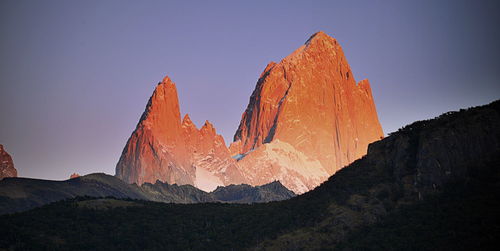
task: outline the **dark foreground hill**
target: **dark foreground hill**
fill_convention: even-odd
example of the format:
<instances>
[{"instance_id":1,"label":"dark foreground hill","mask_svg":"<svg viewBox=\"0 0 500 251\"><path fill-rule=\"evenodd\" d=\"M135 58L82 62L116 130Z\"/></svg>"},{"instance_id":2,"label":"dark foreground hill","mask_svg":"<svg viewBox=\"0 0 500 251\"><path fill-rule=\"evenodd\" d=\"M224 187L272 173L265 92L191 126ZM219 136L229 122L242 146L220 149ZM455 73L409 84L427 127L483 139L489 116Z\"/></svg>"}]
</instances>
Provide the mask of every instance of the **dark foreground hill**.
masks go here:
<instances>
[{"instance_id":1,"label":"dark foreground hill","mask_svg":"<svg viewBox=\"0 0 500 251\"><path fill-rule=\"evenodd\" d=\"M260 186L238 185L217 188L214 192L208 193L189 185L170 185L159 181L154 184L146 183L139 187L134 184L130 185L113 176L100 173L95 173L63 181L56 181L22 178L6 178L0 182L0 214L24 211L53 202L79 196L100 197L112 197L126 199L148 200L157 202L180 203L217 202L242 203L254 203L288 199L296 195L278 182L276 182Z\"/></svg>"},{"instance_id":2,"label":"dark foreground hill","mask_svg":"<svg viewBox=\"0 0 500 251\"><path fill-rule=\"evenodd\" d=\"M20 214L0 216L0 248L25 249L68 249L102 250L115 249L142 250L177 250L196 249L215 250L254 249L289 250L324 249L357 250L361 249L394 250L423 250L486 249L497 246L500 238L500 168L500 101L488 105L446 114L432 120L415 122L388 137L370 145L366 156L338 172L315 190L285 201L249 205L212 203L188 204L168 204L131 200L77 198L52 204Z\"/></svg>"}]
</instances>

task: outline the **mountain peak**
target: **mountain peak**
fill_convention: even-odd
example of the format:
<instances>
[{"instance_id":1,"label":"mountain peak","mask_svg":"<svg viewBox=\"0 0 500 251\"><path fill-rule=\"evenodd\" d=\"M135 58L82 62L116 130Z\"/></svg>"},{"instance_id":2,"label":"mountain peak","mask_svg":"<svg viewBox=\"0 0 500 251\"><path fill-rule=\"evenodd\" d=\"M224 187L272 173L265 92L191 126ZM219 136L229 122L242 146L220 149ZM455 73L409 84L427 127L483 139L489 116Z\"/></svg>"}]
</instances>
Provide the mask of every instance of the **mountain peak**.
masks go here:
<instances>
[{"instance_id":1,"label":"mountain peak","mask_svg":"<svg viewBox=\"0 0 500 251\"><path fill-rule=\"evenodd\" d=\"M162 82L159 83L163 84L167 84L171 83L169 84L174 84L171 79L170 79L168 75L167 75L163 78Z\"/></svg>"},{"instance_id":2,"label":"mountain peak","mask_svg":"<svg viewBox=\"0 0 500 251\"><path fill-rule=\"evenodd\" d=\"M333 55L338 53L336 52L341 52L342 49L336 39L321 31L314 33L309 39L308 39L304 45L304 49L319 51L322 53L320 54L325 54L325 52L330 52L334 51Z\"/></svg>"},{"instance_id":3,"label":"mountain peak","mask_svg":"<svg viewBox=\"0 0 500 251\"><path fill-rule=\"evenodd\" d=\"M324 32L323 31L319 31L310 36L310 37L306 42L305 44L309 44L315 41L336 41L335 39Z\"/></svg>"},{"instance_id":4,"label":"mountain peak","mask_svg":"<svg viewBox=\"0 0 500 251\"><path fill-rule=\"evenodd\" d=\"M208 191L215 185L239 184L244 181L221 136L216 134L216 130L210 122L206 121L204 126L199 130L186 113L181 120L177 91L174 83L167 75L156 87L152 95L136 129L132 134L126 144L119 161L116 166L116 176L126 182L140 185L147 182L153 184L158 180L172 184L189 184Z\"/></svg>"},{"instance_id":5,"label":"mountain peak","mask_svg":"<svg viewBox=\"0 0 500 251\"><path fill-rule=\"evenodd\" d=\"M154 99L165 100L163 99L177 100L177 91L175 83L167 76L165 76L162 81L158 83L158 84L155 88L152 98Z\"/></svg>"},{"instance_id":6,"label":"mountain peak","mask_svg":"<svg viewBox=\"0 0 500 251\"><path fill-rule=\"evenodd\" d=\"M182 124L188 126L194 125L188 114L185 114L185 115L182 121Z\"/></svg>"},{"instance_id":7,"label":"mountain peak","mask_svg":"<svg viewBox=\"0 0 500 251\"><path fill-rule=\"evenodd\" d=\"M205 130L211 131L215 133L215 129L213 125L212 125L207 119L201 129L202 131Z\"/></svg>"},{"instance_id":8,"label":"mountain peak","mask_svg":"<svg viewBox=\"0 0 500 251\"><path fill-rule=\"evenodd\" d=\"M309 64L308 60L302 60L305 54L314 55L313 57L318 57L317 61L318 60L328 60L327 58L337 57L335 56L340 53L343 58L343 53L341 48L337 41L332 37L321 31L320 31L313 34L305 43L283 59L278 65L285 66L281 63L285 63L287 65L292 65ZM270 72L274 67L274 65L267 71Z\"/></svg>"},{"instance_id":9,"label":"mountain peak","mask_svg":"<svg viewBox=\"0 0 500 251\"><path fill-rule=\"evenodd\" d=\"M174 138L178 132L178 128L180 128L180 115L179 104L176 86L167 75L156 87L147 105L146 110L141 117L141 121L165 132L166 132L167 137ZM153 126L153 124L157 125L159 126Z\"/></svg>"},{"instance_id":10,"label":"mountain peak","mask_svg":"<svg viewBox=\"0 0 500 251\"><path fill-rule=\"evenodd\" d=\"M17 171L14 167L14 164L11 156L5 151L4 147L0 143L0 180L6 177L17 177Z\"/></svg>"},{"instance_id":11,"label":"mountain peak","mask_svg":"<svg viewBox=\"0 0 500 251\"><path fill-rule=\"evenodd\" d=\"M320 31L312 35L305 44L277 63L269 62L258 81L234 137L235 143L227 149L223 137L217 134L213 125L207 120L198 131L187 114L181 119L176 87L167 75L156 88L138 127L129 139L116 168L118 177L130 183L163 182L193 185L210 190L218 185L248 182L252 185L259 185L278 180L283 185L297 193L302 193L314 188L338 170L366 154L367 145L383 136L368 81L361 81L358 86L340 46L335 39Z\"/></svg>"},{"instance_id":12,"label":"mountain peak","mask_svg":"<svg viewBox=\"0 0 500 251\"><path fill-rule=\"evenodd\" d=\"M372 95L367 81L363 81L357 87L354 77L340 45L335 39L321 31L314 34L301 46L276 64L268 64L258 81L233 140L239 142L230 147L232 156L245 156L237 161L246 176L255 183L268 183L279 177L279 181L288 188L297 193L302 193L312 189L338 170L366 154L368 144L383 137L383 133L377 115ZM298 173L292 177L286 169ZM273 174L267 174L268 170L273 170Z\"/></svg>"}]
</instances>

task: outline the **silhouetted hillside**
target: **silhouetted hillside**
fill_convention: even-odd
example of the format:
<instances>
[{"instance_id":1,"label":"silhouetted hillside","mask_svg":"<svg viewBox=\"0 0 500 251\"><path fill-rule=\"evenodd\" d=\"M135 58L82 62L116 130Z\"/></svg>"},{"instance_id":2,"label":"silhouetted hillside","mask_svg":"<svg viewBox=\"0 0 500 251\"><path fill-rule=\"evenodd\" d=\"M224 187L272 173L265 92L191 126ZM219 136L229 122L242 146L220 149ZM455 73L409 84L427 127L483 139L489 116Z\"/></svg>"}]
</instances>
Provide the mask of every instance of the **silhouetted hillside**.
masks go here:
<instances>
[{"instance_id":1,"label":"silhouetted hillside","mask_svg":"<svg viewBox=\"0 0 500 251\"><path fill-rule=\"evenodd\" d=\"M0 181L0 214L24 211L53 202L79 196L124 198L172 203L226 202L233 203L254 203L288 199L296 195L278 182L268 185L254 187L247 185L232 185L228 187L219 187L216 192L208 193L189 185L172 185L158 181L154 184L146 183L141 186L128 184L113 176L100 173L95 173L63 181L56 181L22 178L7 178Z\"/></svg>"},{"instance_id":2,"label":"silhouetted hillside","mask_svg":"<svg viewBox=\"0 0 500 251\"><path fill-rule=\"evenodd\" d=\"M202 249L206 250L263 249L299 250L308 249L456 249L483 249L488 244L495 244L500 237L499 231L500 225L496 212L500 211L499 159L500 153L500 101L488 105L446 114L435 119L413 123L388 137L370 145L366 156L338 172L327 181L312 191L285 201L249 205L212 203L192 204L168 204L129 200L78 198L48 205L28 212L0 217L0 248L76 249L97 250L118 249L135 250L139 249L170 250Z\"/></svg>"}]
</instances>

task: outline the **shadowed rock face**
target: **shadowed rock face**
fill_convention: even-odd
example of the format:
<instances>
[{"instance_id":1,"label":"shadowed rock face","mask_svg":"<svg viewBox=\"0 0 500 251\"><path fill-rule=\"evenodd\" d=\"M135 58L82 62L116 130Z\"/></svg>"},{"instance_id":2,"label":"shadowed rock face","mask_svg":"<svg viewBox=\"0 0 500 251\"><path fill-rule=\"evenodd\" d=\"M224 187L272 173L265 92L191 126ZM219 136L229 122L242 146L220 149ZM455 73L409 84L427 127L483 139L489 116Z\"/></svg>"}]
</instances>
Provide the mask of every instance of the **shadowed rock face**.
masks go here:
<instances>
[{"instance_id":1,"label":"shadowed rock face","mask_svg":"<svg viewBox=\"0 0 500 251\"><path fill-rule=\"evenodd\" d=\"M488 105L444 114L435 119L415 122L403 128L384 139L370 144L367 155L341 170L320 186L305 195L296 198L312 199L303 204L307 205L330 200L325 209L323 218L313 227L304 227L282 235L275 239L259 244L259 250L318 249L325 246L333 248L351 232L361 226L367 226L380 221L390 213L442 195L444 191L460 190L455 200L461 201L464 191L473 191L469 198L474 203L480 203L484 193L489 195L493 201L498 201L499 196L500 172L498 168L500 161L500 101L496 101ZM492 229L497 228L498 222L494 223L480 220L481 215L467 215L471 212L463 211L459 218L468 218L482 226L469 231L475 235L479 228L485 235L492 234L482 229L492 223ZM490 202L481 206L486 213L494 204ZM419 227L411 226L409 232L414 234ZM447 229L456 239L455 229ZM440 239L447 234L443 232L435 238ZM424 215L433 213L427 211L419 212ZM430 219L421 218L422 223Z\"/></svg>"},{"instance_id":2,"label":"shadowed rock face","mask_svg":"<svg viewBox=\"0 0 500 251\"><path fill-rule=\"evenodd\" d=\"M140 185L146 182L154 184L157 180L174 184L189 184L209 192L219 186L243 183L242 177L236 165L236 161L230 157L229 151L222 137L216 133L215 127L207 121L201 129L197 129L187 114L181 123L178 98L176 85L166 76L163 81L159 83L149 101L136 129L132 134L125 147L116 168L116 176L126 182Z\"/></svg>"},{"instance_id":3,"label":"shadowed rock face","mask_svg":"<svg viewBox=\"0 0 500 251\"><path fill-rule=\"evenodd\" d=\"M261 186L252 186L244 184L240 185L232 185L224 187L219 187L215 190L212 193L215 198L220 201L228 201L238 203L268 202L273 201L280 201L286 199L291 198L295 196L295 194L282 185L279 181L275 181Z\"/></svg>"},{"instance_id":4,"label":"shadowed rock face","mask_svg":"<svg viewBox=\"0 0 500 251\"><path fill-rule=\"evenodd\" d=\"M234 142L230 147L231 153L239 159L238 163L245 177L254 185L263 184L277 179L290 189L300 193L307 191L317 186L338 170L366 154L368 144L383 137L383 132L380 125L368 80L363 80L357 83L344 55L341 47L335 39L322 32L317 32L302 46L278 63L271 62L262 73L234 137Z\"/></svg>"},{"instance_id":5,"label":"shadowed rock face","mask_svg":"<svg viewBox=\"0 0 500 251\"><path fill-rule=\"evenodd\" d=\"M0 144L0 180L7 177L17 177L17 171L14 167L14 164L12 159L10 155L5 151L4 146Z\"/></svg>"}]
</instances>

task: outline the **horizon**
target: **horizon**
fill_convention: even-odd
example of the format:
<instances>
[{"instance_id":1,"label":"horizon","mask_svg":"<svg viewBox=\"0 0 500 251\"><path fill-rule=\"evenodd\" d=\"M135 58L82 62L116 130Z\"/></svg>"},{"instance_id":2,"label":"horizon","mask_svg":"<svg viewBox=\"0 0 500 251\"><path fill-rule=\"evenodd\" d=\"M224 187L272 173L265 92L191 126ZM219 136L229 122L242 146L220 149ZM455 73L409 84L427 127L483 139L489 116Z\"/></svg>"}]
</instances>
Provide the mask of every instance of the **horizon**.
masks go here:
<instances>
[{"instance_id":1,"label":"horizon","mask_svg":"<svg viewBox=\"0 0 500 251\"><path fill-rule=\"evenodd\" d=\"M498 48L500 32L495 26L500 19L495 13L500 9L496 2L451 1L408 3L393 2L384 6L371 2L348 4L344 2L317 4L292 2L283 6L276 2L265 5L228 3L216 6L205 3L167 3L151 2L142 6L132 2L40 3L0 2L0 33L4 39L0 43L1 66L0 71L0 98L1 114L0 143L13 158L19 177L65 180L73 173L83 175L98 172L114 175L116 164L128 138L134 130L155 87L165 76L169 76L177 87L182 118L187 113L198 129L208 119L229 146L260 74L270 61L279 62L303 44L316 32L322 31L338 40L343 49L357 81L369 78L381 126L385 135L415 121L432 118L446 112L489 103L500 98ZM164 18L162 10L169 10Z\"/></svg>"}]
</instances>

